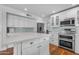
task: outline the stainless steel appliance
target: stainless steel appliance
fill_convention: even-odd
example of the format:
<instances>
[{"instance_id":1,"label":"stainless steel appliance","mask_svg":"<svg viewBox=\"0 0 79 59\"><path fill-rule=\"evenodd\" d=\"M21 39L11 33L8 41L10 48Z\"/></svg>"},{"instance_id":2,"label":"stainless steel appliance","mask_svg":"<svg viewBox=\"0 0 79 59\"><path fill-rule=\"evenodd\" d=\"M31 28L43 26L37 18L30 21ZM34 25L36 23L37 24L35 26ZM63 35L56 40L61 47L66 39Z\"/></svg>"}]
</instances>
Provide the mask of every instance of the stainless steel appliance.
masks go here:
<instances>
[{"instance_id":1,"label":"stainless steel appliance","mask_svg":"<svg viewBox=\"0 0 79 59\"><path fill-rule=\"evenodd\" d=\"M70 50L74 51L75 49L75 30L74 32L75 28L74 30L72 29L64 29L65 33L59 33L59 46L64 48Z\"/></svg>"},{"instance_id":2,"label":"stainless steel appliance","mask_svg":"<svg viewBox=\"0 0 79 59\"><path fill-rule=\"evenodd\" d=\"M74 47L75 49L74 44L75 36L73 35L59 35L59 46L70 50L74 51Z\"/></svg>"},{"instance_id":3,"label":"stainless steel appliance","mask_svg":"<svg viewBox=\"0 0 79 59\"><path fill-rule=\"evenodd\" d=\"M40 33L44 33L44 23L37 23L37 32Z\"/></svg>"},{"instance_id":4,"label":"stainless steel appliance","mask_svg":"<svg viewBox=\"0 0 79 59\"><path fill-rule=\"evenodd\" d=\"M60 24L62 26L75 26L75 18L74 17L70 18L64 19L64 21L61 21Z\"/></svg>"}]
</instances>

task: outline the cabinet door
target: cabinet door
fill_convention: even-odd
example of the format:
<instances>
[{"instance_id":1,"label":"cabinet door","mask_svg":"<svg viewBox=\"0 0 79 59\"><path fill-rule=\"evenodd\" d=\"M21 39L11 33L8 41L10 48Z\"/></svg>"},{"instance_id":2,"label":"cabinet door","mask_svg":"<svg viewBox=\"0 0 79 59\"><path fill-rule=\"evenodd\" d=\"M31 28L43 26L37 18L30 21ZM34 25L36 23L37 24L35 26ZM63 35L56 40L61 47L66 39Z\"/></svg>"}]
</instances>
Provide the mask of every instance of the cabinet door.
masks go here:
<instances>
[{"instance_id":1,"label":"cabinet door","mask_svg":"<svg viewBox=\"0 0 79 59\"><path fill-rule=\"evenodd\" d=\"M59 43L58 38L58 34L54 33L52 34L55 34L50 37L50 43L58 46L58 41Z\"/></svg>"},{"instance_id":2,"label":"cabinet door","mask_svg":"<svg viewBox=\"0 0 79 59\"><path fill-rule=\"evenodd\" d=\"M7 14L8 17L7 18L8 23L7 21L8 24L8 27L14 27L14 24L15 16L14 16Z\"/></svg>"},{"instance_id":3,"label":"cabinet door","mask_svg":"<svg viewBox=\"0 0 79 59\"><path fill-rule=\"evenodd\" d=\"M48 55L49 53L49 41L47 40L40 43L40 55Z\"/></svg>"},{"instance_id":4,"label":"cabinet door","mask_svg":"<svg viewBox=\"0 0 79 59\"><path fill-rule=\"evenodd\" d=\"M20 17L20 27L25 27L25 24L24 23L26 22L24 17Z\"/></svg>"},{"instance_id":5,"label":"cabinet door","mask_svg":"<svg viewBox=\"0 0 79 59\"><path fill-rule=\"evenodd\" d=\"M34 45L30 47L27 48L27 47L24 49L22 49L22 55L39 55L39 44L35 44L37 45Z\"/></svg>"},{"instance_id":6,"label":"cabinet door","mask_svg":"<svg viewBox=\"0 0 79 59\"><path fill-rule=\"evenodd\" d=\"M55 19L56 23L55 22L56 26L59 26L59 16L56 16L56 21Z\"/></svg>"},{"instance_id":7,"label":"cabinet door","mask_svg":"<svg viewBox=\"0 0 79 59\"><path fill-rule=\"evenodd\" d=\"M19 26L17 27L23 27L24 25L23 24L23 20L21 19L19 19Z\"/></svg>"},{"instance_id":8,"label":"cabinet door","mask_svg":"<svg viewBox=\"0 0 79 59\"><path fill-rule=\"evenodd\" d=\"M53 39L53 44L58 46L58 34L54 34Z\"/></svg>"},{"instance_id":9,"label":"cabinet door","mask_svg":"<svg viewBox=\"0 0 79 59\"><path fill-rule=\"evenodd\" d=\"M49 39L49 43L52 44L54 40L53 39L53 35L51 35Z\"/></svg>"},{"instance_id":10,"label":"cabinet door","mask_svg":"<svg viewBox=\"0 0 79 59\"><path fill-rule=\"evenodd\" d=\"M77 11L77 20L76 24L79 24L79 11Z\"/></svg>"},{"instance_id":11,"label":"cabinet door","mask_svg":"<svg viewBox=\"0 0 79 59\"><path fill-rule=\"evenodd\" d=\"M76 34L75 37L75 52L79 54L79 34Z\"/></svg>"},{"instance_id":12,"label":"cabinet door","mask_svg":"<svg viewBox=\"0 0 79 59\"><path fill-rule=\"evenodd\" d=\"M14 26L14 27L18 27L19 25L19 20L16 16L16 19L13 20L14 24L13 22Z\"/></svg>"},{"instance_id":13,"label":"cabinet door","mask_svg":"<svg viewBox=\"0 0 79 59\"><path fill-rule=\"evenodd\" d=\"M52 15L50 18L50 26L54 26L54 17Z\"/></svg>"},{"instance_id":14,"label":"cabinet door","mask_svg":"<svg viewBox=\"0 0 79 59\"><path fill-rule=\"evenodd\" d=\"M13 20L8 20L7 24L8 22L8 27L13 27L14 26L13 23L14 23Z\"/></svg>"},{"instance_id":15,"label":"cabinet door","mask_svg":"<svg viewBox=\"0 0 79 59\"><path fill-rule=\"evenodd\" d=\"M27 27L27 21L25 20L23 21L24 25L23 23L24 27Z\"/></svg>"},{"instance_id":16,"label":"cabinet door","mask_svg":"<svg viewBox=\"0 0 79 59\"><path fill-rule=\"evenodd\" d=\"M76 9L71 9L66 11L66 16L67 18L71 18L76 16Z\"/></svg>"}]
</instances>

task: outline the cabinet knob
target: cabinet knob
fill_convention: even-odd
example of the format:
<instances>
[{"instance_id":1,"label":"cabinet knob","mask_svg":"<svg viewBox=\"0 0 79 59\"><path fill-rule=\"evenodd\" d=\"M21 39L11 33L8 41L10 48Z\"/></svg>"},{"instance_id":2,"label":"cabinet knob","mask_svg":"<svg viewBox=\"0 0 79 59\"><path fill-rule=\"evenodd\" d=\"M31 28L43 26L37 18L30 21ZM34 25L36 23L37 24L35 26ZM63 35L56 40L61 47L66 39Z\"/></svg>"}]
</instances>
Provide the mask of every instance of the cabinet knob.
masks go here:
<instances>
[{"instance_id":1,"label":"cabinet knob","mask_svg":"<svg viewBox=\"0 0 79 59\"><path fill-rule=\"evenodd\" d=\"M45 38L44 40L46 40Z\"/></svg>"},{"instance_id":2,"label":"cabinet knob","mask_svg":"<svg viewBox=\"0 0 79 59\"><path fill-rule=\"evenodd\" d=\"M36 48L38 48L43 47L41 45Z\"/></svg>"},{"instance_id":3,"label":"cabinet knob","mask_svg":"<svg viewBox=\"0 0 79 59\"><path fill-rule=\"evenodd\" d=\"M35 42L30 42L30 44L33 44Z\"/></svg>"}]
</instances>

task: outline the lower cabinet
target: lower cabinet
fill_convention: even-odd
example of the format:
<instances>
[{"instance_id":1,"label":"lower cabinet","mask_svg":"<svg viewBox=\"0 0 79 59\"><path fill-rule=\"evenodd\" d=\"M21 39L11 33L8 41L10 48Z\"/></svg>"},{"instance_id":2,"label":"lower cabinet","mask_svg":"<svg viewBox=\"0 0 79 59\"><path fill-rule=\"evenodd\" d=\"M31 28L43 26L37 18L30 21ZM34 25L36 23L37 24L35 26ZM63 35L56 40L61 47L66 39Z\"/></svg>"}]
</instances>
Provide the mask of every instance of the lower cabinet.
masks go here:
<instances>
[{"instance_id":1,"label":"lower cabinet","mask_svg":"<svg viewBox=\"0 0 79 59\"><path fill-rule=\"evenodd\" d=\"M49 55L49 41L47 40L40 43L40 55Z\"/></svg>"},{"instance_id":2,"label":"lower cabinet","mask_svg":"<svg viewBox=\"0 0 79 59\"><path fill-rule=\"evenodd\" d=\"M34 44L34 42L31 46L30 44L29 47L24 47L28 45L22 45L22 55L48 55L49 53L49 40L43 39L41 40L43 41L39 41L39 43ZM27 43L26 42L26 44L27 44Z\"/></svg>"},{"instance_id":3,"label":"lower cabinet","mask_svg":"<svg viewBox=\"0 0 79 59\"><path fill-rule=\"evenodd\" d=\"M79 34L75 34L75 53L78 53L79 55Z\"/></svg>"},{"instance_id":4,"label":"lower cabinet","mask_svg":"<svg viewBox=\"0 0 79 59\"><path fill-rule=\"evenodd\" d=\"M33 45L33 46L22 49L22 55L39 55L39 44L35 45Z\"/></svg>"},{"instance_id":5,"label":"lower cabinet","mask_svg":"<svg viewBox=\"0 0 79 59\"><path fill-rule=\"evenodd\" d=\"M54 45L58 46L58 42L59 42L58 38L58 34L53 34L55 35L51 35L50 40L50 44L54 44Z\"/></svg>"}]
</instances>

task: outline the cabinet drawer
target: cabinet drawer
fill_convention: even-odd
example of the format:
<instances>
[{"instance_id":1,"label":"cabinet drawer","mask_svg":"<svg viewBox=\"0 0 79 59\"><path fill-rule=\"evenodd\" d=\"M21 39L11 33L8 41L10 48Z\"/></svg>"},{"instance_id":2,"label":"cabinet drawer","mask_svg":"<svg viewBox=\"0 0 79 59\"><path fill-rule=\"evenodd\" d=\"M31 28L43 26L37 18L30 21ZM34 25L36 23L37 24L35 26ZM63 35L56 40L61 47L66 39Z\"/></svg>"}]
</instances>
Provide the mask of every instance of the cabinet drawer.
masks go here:
<instances>
[{"instance_id":1,"label":"cabinet drawer","mask_svg":"<svg viewBox=\"0 0 79 59\"><path fill-rule=\"evenodd\" d=\"M33 46L23 49L22 50L22 55L39 55L39 51L40 53L39 48L39 44L35 44L37 45L31 45Z\"/></svg>"},{"instance_id":2,"label":"cabinet drawer","mask_svg":"<svg viewBox=\"0 0 79 59\"><path fill-rule=\"evenodd\" d=\"M38 43L39 43L40 40L38 39L33 39L28 41L22 42L22 47L23 49L29 47Z\"/></svg>"},{"instance_id":3,"label":"cabinet drawer","mask_svg":"<svg viewBox=\"0 0 79 59\"><path fill-rule=\"evenodd\" d=\"M40 42L47 41L49 41L49 38L40 38Z\"/></svg>"}]
</instances>

